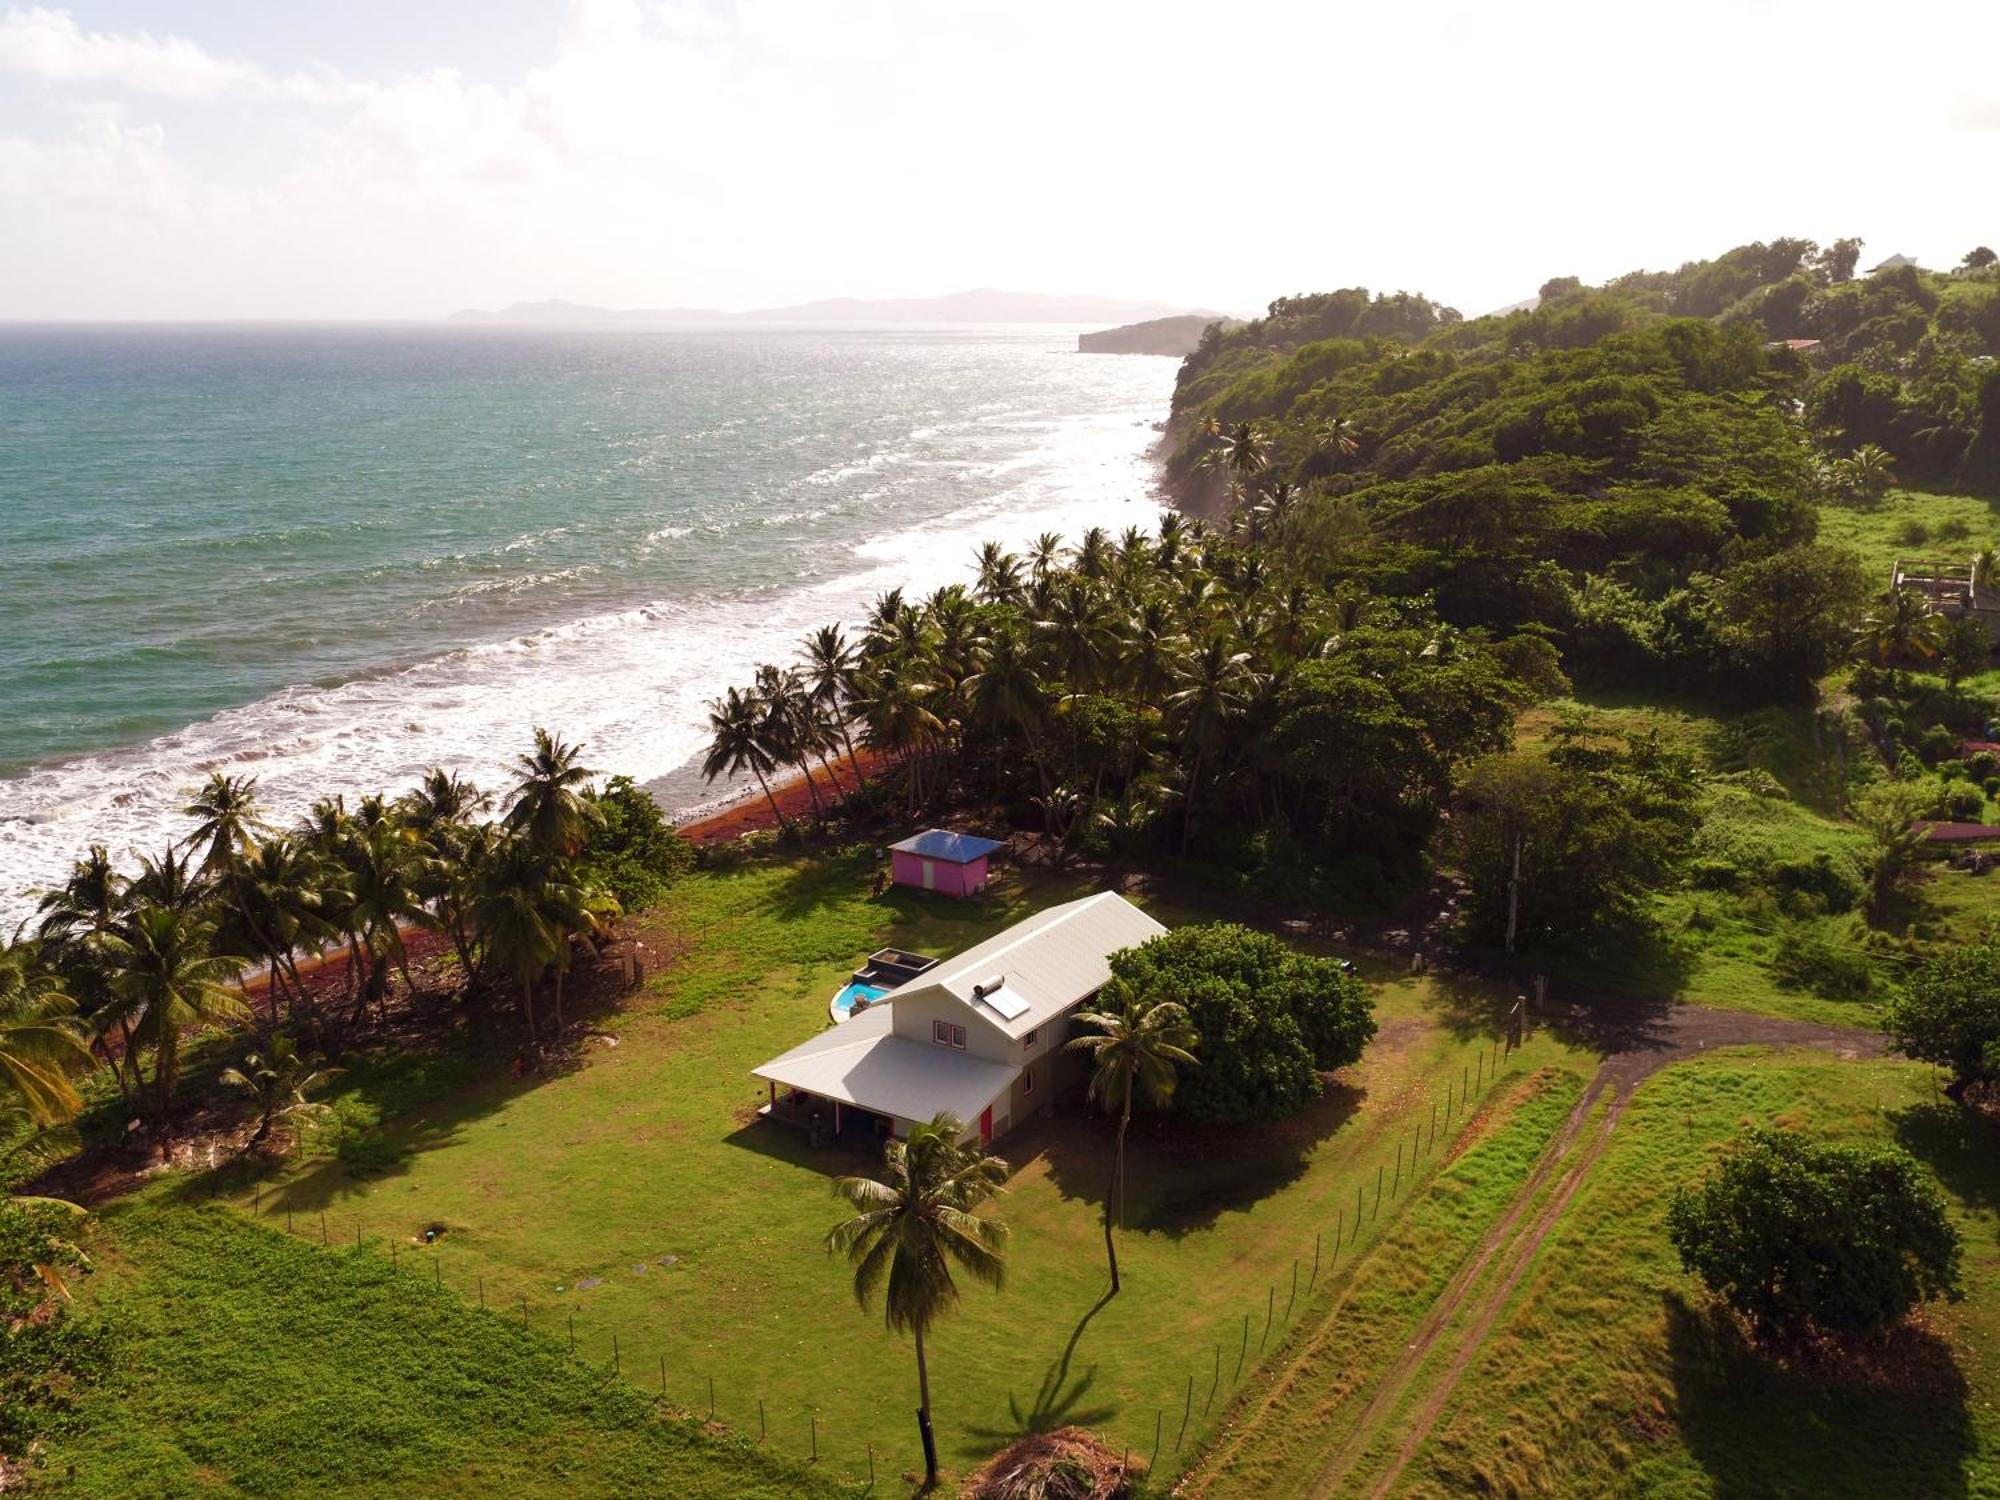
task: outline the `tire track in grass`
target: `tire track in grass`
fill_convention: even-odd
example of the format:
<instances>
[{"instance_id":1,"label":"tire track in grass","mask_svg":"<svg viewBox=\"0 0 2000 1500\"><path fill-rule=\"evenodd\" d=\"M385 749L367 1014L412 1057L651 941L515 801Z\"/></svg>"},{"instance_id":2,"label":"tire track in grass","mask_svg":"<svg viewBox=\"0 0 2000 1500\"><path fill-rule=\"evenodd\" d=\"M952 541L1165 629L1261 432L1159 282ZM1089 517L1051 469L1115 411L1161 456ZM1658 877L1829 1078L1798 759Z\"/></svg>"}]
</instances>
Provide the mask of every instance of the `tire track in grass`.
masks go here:
<instances>
[{"instance_id":1,"label":"tire track in grass","mask_svg":"<svg viewBox=\"0 0 2000 1500\"><path fill-rule=\"evenodd\" d=\"M1342 1483L1380 1430L1381 1424L1402 1401L1445 1329L1452 1324L1498 1255L1521 1242L1518 1227L1572 1151L1586 1121L1612 1080L1601 1067L1579 1098L1560 1132L1546 1147L1526 1182L1418 1323L1389 1369L1379 1378L1367 1406L1332 1459L1319 1472L1310 1492L1318 1497L1344 1493ZM1580 1182L1583 1171L1601 1150L1623 1102L1617 1100L1585 1159L1564 1178L1550 1202L1554 1212L1537 1222L1534 1237L1537 1243Z\"/></svg>"}]
</instances>

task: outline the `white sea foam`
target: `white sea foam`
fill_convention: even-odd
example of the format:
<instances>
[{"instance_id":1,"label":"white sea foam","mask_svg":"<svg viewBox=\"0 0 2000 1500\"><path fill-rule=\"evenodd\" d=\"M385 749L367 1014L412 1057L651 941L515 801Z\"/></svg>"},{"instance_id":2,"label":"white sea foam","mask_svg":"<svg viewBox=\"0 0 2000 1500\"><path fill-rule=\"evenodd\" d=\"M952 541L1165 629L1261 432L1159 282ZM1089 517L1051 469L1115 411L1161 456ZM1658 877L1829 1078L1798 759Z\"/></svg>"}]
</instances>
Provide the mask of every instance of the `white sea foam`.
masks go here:
<instances>
[{"instance_id":1,"label":"white sea foam","mask_svg":"<svg viewBox=\"0 0 2000 1500\"><path fill-rule=\"evenodd\" d=\"M185 793L214 769L256 774L270 816L287 822L319 795L401 790L434 764L459 772L492 789L506 785L506 768L538 724L585 744L588 763L650 782L680 768L702 748L706 701L728 684L747 681L759 661L788 658L800 640L822 623L855 621L879 592L899 585L917 593L972 576L975 548L989 538L1018 548L1040 532L1152 525L1157 513L1147 424L1130 411L1045 425L1023 435L1024 452L984 470L991 494L902 530L829 551L817 571L784 589L713 600L660 600L462 649L404 668L325 687L295 686L128 750L70 760L0 784L0 932L30 913L35 891L59 880L86 845L101 841L122 859L185 835ZM662 528L657 538L685 535L684 528Z\"/></svg>"}]
</instances>

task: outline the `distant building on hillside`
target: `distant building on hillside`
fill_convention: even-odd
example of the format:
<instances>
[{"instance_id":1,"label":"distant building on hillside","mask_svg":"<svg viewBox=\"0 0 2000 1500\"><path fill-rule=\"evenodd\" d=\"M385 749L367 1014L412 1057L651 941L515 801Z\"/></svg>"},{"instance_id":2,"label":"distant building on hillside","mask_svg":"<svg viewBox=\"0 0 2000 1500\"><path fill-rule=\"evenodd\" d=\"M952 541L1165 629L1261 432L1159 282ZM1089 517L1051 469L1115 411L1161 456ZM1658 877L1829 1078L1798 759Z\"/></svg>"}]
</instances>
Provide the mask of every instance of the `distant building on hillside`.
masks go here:
<instances>
[{"instance_id":1,"label":"distant building on hillside","mask_svg":"<svg viewBox=\"0 0 2000 1500\"><path fill-rule=\"evenodd\" d=\"M1818 339L1792 338L1769 341L1763 347L1768 350L1786 349L1796 353L1807 354L1821 349L1822 341Z\"/></svg>"},{"instance_id":2,"label":"distant building on hillside","mask_svg":"<svg viewBox=\"0 0 2000 1500\"><path fill-rule=\"evenodd\" d=\"M1868 271L1871 276L1882 272L1907 267L1921 269L1918 262L1914 259L1898 253L1893 255Z\"/></svg>"},{"instance_id":3,"label":"distant building on hillside","mask_svg":"<svg viewBox=\"0 0 2000 1500\"><path fill-rule=\"evenodd\" d=\"M1952 620L1972 616L1986 625L1989 640L2000 641L2000 593L1996 593L1971 562L1953 563L1940 561L1897 559L1892 572L1892 592L1909 590L1923 597L1933 612Z\"/></svg>"}]
</instances>

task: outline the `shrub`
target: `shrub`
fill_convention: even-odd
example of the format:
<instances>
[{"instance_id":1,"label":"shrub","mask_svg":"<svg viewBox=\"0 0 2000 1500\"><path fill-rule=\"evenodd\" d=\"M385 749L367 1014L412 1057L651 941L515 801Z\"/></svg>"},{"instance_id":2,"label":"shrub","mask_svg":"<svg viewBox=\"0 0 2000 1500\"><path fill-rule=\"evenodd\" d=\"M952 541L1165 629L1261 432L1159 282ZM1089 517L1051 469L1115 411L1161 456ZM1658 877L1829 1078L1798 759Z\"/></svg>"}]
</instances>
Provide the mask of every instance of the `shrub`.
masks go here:
<instances>
[{"instance_id":1,"label":"shrub","mask_svg":"<svg viewBox=\"0 0 2000 1500\"><path fill-rule=\"evenodd\" d=\"M1893 539L1897 544L1905 546L1921 546L1930 540L1931 534L1929 527L1920 519L1912 517L1900 521L1893 534Z\"/></svg>"},{"instance_id":2,"label":"shrub","mask_svg":"<svg viewBox=\"0 0 2000 1500\"><path fill-rule=\"evenodd\" d=\"M1365 989L1332 960L1298 954L1273 937L1231 923L1187 926L1111 956L1111 971L1145 997L1178 1000L1198 1034L1200 1066L1185 1071L1174 1094L1173 1111L1190 1119L1221 1122L1270 1122L1291 1115L1320 1096L1319 1072L1357 1061L1376 1027Z\"/></svg>"},{"instance_id":3,"label":"shrub","mask_svg":"<svg viewBox=\"0 0 2000 1500\"><path fill-rule=\"evenodd\" d=\"M667 824L657 802L628 776L614 777L594 798L603 820L592 831L579 859L579 874L609 891L626 911L638 911L661 900L673 881L696 864L695 847Z\"/></svg>"},{"instance_id":4,"label":"shrub","mask_svg":"<svg viewBox=\"0 0 2000 1500\"><path fill-rule=\"evenodd\" d=\"M108 1359L108 1341L103 1329L73 1321L63 1283L90 1262L75 1240L81 1216L53 1201L0 1200L0 1317L8 1329L0 1341L0 1451L17 1458L37 1450L39 1435L62 1426L82 1388L100 1378Z\"/></svg>"},{"instance_id":5,"label":"shrub","mask_svg":"<svg viewBox=\"0 0 2000 1500\"><path fill-rule=\"evenodd\" d=\"M1802 989L1826 999L1863 999L1873 990L1873 970L1865 953L1844 933L1833 935L1813 923L1798 922L1788 925L1779 935L1771 966L1779 982L1789 988Z\"/></svg>"},{"instance_id":6,"label":"shrub","mask_svg":"<svg viewBox=\"0 0 2000 1500\"><path fill-rule=\"evenodd\" d=\"M1968 1085L1996 1077L1992 1051L2000 1041L2000 940L1990 937L1982 943L1945 949L1929 957L1917 968L1890 1006L1884 1023L1896 1047L1910 1057L1944 1066L1952 1073L1951 1094L1957 1099Z\"/></svg>"},{"instance_id":7,"label":"shrub","mask_svg":"<svg viewBox=\"0 0 2000 1500\"><path fill-rule=\"evenodd\" d=\"M1836 914L1852 910L1866 895L1866 883L1863 873L1850 857L1820 851L1807 858L1787 859L1774 863L1771 873L1772 882L1781 891L1807 894L1814 898L1823 910Z\"/></svg>"},{"instance_id":8,"label":"shrub","mask_svg":"<svg viewBox=\"0 0 2000 1500\"><path fill-rule=\"evenodd\" d=\"M1937 801L1938 815L1948 821L1977 822L1984 817L1986 801L1985 793L1979 787L1947 787Z\"/></svg>"},{"instance_id":9,"label":"shrub","mask_svg":"<svg viewBox=\"0 0 2000 1500\"><path fill-rule=\"evenodd\" d=\"M1876 1334L1902 1321L1921 1301L1960 1297L1960 1246L1942 1194L1908 1155L1896 1149L1835 1146L1776 1130L1754 1130L1730 1148L1716 1172L1696 1190L1678 1190L1668 1214L1668 1234L1683 1264L1763 1334L1815 1330L1838 1334Z\"/></svg>"}]
</instances>

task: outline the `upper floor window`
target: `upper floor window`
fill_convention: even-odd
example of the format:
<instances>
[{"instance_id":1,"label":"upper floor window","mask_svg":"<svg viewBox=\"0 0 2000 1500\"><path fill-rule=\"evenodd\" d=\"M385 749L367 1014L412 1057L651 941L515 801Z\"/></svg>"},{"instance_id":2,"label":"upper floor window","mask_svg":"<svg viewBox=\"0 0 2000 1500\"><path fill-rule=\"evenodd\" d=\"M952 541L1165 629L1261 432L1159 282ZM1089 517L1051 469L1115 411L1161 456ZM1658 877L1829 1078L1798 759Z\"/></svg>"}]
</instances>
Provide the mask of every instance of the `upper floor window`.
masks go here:
<instances>
[{"instance_id":1,"label":"upper floor window","mask_svg":"<svg viewBox=\"0 0 2000 1500\"><path fill-rule=\"evenodd\" d=\"M966 1030L963 1026L940 1019L934 1019L932 1024L933 1040L936 1044L964 1050L966 1046Z\"/></svg>"},{"instance_id":2,"label":"upper floor window","mask_svg":"<svg viewBox=\"0 0 2000 1500\"><path fill-rule=\"evenodd\" d=\"M1024 1048L1031 1049L1035 1047L1038 1041L1038 1029L1031 1029L1023 1035L1022 1041Z\"/></svg>"}]
</instances>

